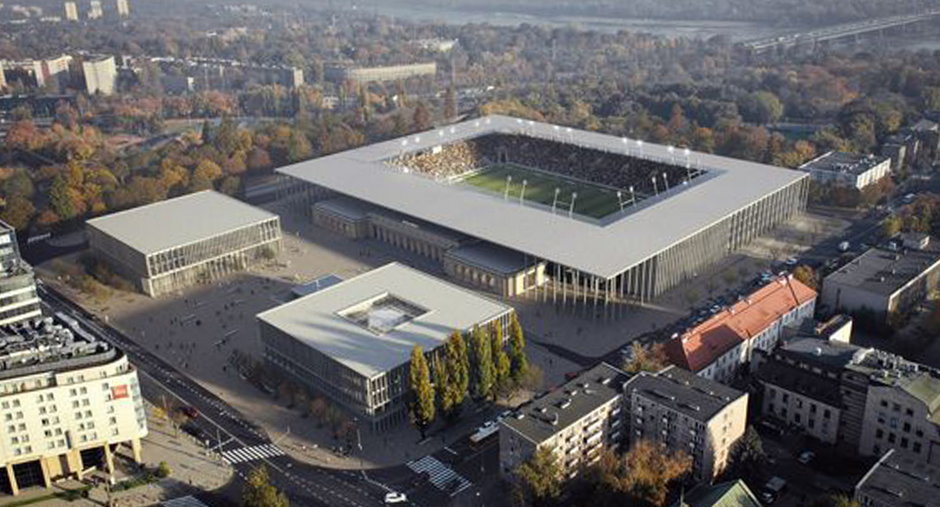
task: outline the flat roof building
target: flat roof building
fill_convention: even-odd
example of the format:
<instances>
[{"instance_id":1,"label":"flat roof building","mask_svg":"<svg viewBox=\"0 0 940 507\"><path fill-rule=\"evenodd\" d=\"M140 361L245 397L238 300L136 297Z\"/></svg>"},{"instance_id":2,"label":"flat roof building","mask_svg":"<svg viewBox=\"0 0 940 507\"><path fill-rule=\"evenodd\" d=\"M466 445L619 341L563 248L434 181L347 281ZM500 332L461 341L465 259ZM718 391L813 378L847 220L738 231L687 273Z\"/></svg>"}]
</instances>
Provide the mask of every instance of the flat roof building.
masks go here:
<instances>
[{"instance_id":1,"label":"flat roof building","mask_svg":"<svg viewBox=\"0 0 940 507\"><path fill-rule=\"evenodd\" d=\"M924 301L929 294L937 288L940 263L940 249L929 243L924 250L900 248L895 250L878 247L871 248L826 277L823 282L821 303L831 312L844 311L850 313L868 310L877 318L883 320L896 313L905 314Z\"/></svg>"},{"instance_id":2,"label":"flat roof building","mask_svg":"<svg viewBox=\"0 0 940 507\"><path fill-rule=\"evenodd\" d=\"M115 92L117 80L117 71L114 56L102 56L84 60L81 67L84 78L85 86L85 92L90 95L100 94L103 95L110 95Z\"/></svg>"},{"instance_id":3,"label":"flat roof building","mask_svg":"<svg viewBox=\"0 0 940 507\"><path fill-rule=\"evenodd\" d=\"M318 202L344 196L394 211L409 222L426 223L523 254L526 259L545 263L547 283L536 286L540 298L560 304L596 305L612 311L617 303L644 302L695 276L727 254L804 210L810 176L801 172L628 139L503 116L489 116L431 131L375 144L278 169L293 182L283 197L306 214ZM577 192L556 192L553 200L551 183L542 183L539 202L530 188L530 201L510 191L506 177L495 176L495 187L487 189L469 182L474 175L507 166L530 173L530 186L534 178L573 181L608 205L604 214L579 213Z\"/></svg>"},{"instance_id":4,"label":"flat roof building","mask_svg":"<svg viewBox=\"0 0 940 507\"><path fill-rule=\"evenodd\" d=\"M631 445L640 440L647 440L663 445L672 452L684 452L692 458L691 478L696 482L709 482L722 473L728 464L731 447L744 434L747 421L748 394L671 365L657 373L641 372L631 378L623 388L627 409L626 418L629 422L628 437Z\"/></svg>"},{"instance_id":5,"label":"flat roof building","mask_svg":"<svg viewBox=\"0 0 940 507\"><path fill-rule=\"evenodd\" d=\"M0 220L0 326L12 324L41 316L40 300L37 293L35 277L32 267L21 259L14 229Z\"/></svg>"},{"instance_id":6,"label":"flat roof building","mask_svg":"<svg viewBox=\"0 0 940 507\"><path fill-rule=\"evenodd\" d=\"M91 467L113 474L113 446L127 445L134 461L140 464L140 439L147 435L146 413L136 371L123 353L81 327L77 321L63 314L52 316L0 327L0 429L0 477L0 487L15 495L23 488L32 486L51 487L51 481L66 477L81 479Z\"/></svg>"},{"instance_id":7,"label":"flat roof building","mask_svg":"<svg viewBox=\"0 0 940 507\"><path fill-rule=\"evenodd\" d=\"M845 152L830 151L800 166L800 170L810 173L815 181L822 183L838 185L861 189L891 174L891 158L887 156L864 155Z\"/></svg>"},{"instance_id":8,"label":"flat roof building","mask_svg":"<svg viewBox=\"0 0 940 507\"><path fill-rule=\"evenodd\" d=\"M940 497L937 492L940 488L940 466L926 464L897 449L889 449L869 470L856 485L854 491L854 499L860 505L866 507L890 507L907 506L940 507Z\"/></svg>"},{"instance_id":9,"label":"flat roof building","mask_svg":"<svg viewBox=\"0 0 940 507\"><path fill-rule=\"evenodd\" d=\"M278 216L214 191L202 191L89 220L86 226L92 252L112 266L116 272L128 278L139 290L153 297L175 292L193 284L210 281L244 269L253 263L272 258L280 251L281 230Z\"/></svg>"},{"instance_id":10,"label":"flat roof building","mask_svg":"<svg viewBox=\"0 0 940 507\"><path fill-rule=\"evenodd\" d=\"M672 338L666 345L666 352L672 363L706 378L729 384L739 372L740 367L750 362L755 350L769 351L776 347L785 327L797 328L808 319L812 319L815 310L816 292L789 274L771 281L698 325Z\"/></svg>"},{"instance_id":11,"label":"flat roof building","mask_svg":"<svg viewBox=\"0 0 940 507\"><path fill-rule=\"evenodd\" d=\"M599 458L601 449L617 449L625 432L623 428L622 406L624 385L630 375L606 363L601 363L581 373L558 388L544 394L516 410L514 414L500 420L500 471L506 477L511 477L518 466L532 457L539 448L551 449L565 479L570 479Z\"/></svg>"},{"instance_id":12,"label":"flat roof building","mask_svg":"<svg viewBox=\"0 0 940 507\"><path fill-rule=\"evenodd\" d=\"M325 70L325 77L330 80L339 83L350 81L361 83L402 80L414 77L427 76L434 77L438 71L436 62L409 64L366 67L359 67L349 64L332 64L327 66Z\"/></svg>"},{"instance_id":13,"label":"flat roof building","mask_svg":"<svg viewBox=\"0 0 940 507\"><path fill-rule=\"evenodd\" d=\"M273 367L334 400L378 427L386 427L405 420L405 398L408 393L410 354L417 344L430 356L455 331L467 333L477 326L500 325L505 330L513 311L511 307L483 297L404 265L391 263L257 315L265 360Z\"/></svg>"}]
</instances>

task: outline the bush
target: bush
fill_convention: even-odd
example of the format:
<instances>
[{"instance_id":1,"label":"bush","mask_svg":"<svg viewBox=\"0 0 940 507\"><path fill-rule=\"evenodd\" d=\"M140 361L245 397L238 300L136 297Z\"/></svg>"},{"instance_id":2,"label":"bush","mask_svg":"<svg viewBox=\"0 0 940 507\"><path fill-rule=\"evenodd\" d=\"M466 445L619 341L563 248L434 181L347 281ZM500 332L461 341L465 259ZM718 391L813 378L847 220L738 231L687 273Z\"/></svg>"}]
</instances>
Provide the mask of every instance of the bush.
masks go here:
<instances>
[{"instance_id":1,"label":"bush","mask_svg":"<svg viewBox=\"0 0 940 507\"><path fill-rule=\"evenodd\" d=\"M165 461L161 461L158 466L155 473L156 477L163 479L170 476L172 472L170 467Z\"/></svg>"}]
</instances>

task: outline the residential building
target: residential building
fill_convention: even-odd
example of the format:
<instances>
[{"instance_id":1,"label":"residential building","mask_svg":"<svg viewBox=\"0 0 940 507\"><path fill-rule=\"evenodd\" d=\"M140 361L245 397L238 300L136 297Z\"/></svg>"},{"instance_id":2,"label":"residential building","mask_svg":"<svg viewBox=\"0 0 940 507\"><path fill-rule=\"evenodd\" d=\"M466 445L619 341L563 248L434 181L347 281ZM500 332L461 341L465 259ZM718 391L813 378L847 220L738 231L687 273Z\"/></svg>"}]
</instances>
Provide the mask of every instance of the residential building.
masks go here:
<instances>
[{"instance_id":1,"label":"residential building","mask_svg":"<svg viewBox=\"0 0 940 507\"><path fill-rule=\"evenodd\" d=\"M136 371L123 353L88 332L67 315L57 315L0 327L0 362L4 365L0 373L0 429L0 488L14 495L24 488L32 486L50 487L52 481L65 477L81 479L92 467L113 473L113 455L116 448L126 445L134 462L141 463L140 440L147 435L146 415Z\"/></svg>"},{"instance_id":2,"label":"residential building","mask_svg":"<svg viewBox=\"0 0 940 507\"><path fill-rule=\"evenodd\" d=\"M684 452L693 459L690 477L697 482L709 482L722 473L727 466L732 445L746 432L748 394L671 365L658 373L640 372L626 383L624 390L629 426L630 445L642 439L661 444L671 452Z\"/></svg>"},{"instance_id":3,"label":"residential building","mask_svg":"<svg viewBox=\"0 0 940 507\"><path fill-rule=\"evenodd\" d=\"M921 151L921 160L931 165L937 159L938 151L940 148L940 124L929 119L921 119L910 128L918 138L923 148Z\"/></svg>"},{"instance_id":4,"label":"residential building","mask_svg":"<svg viewBox=\"0 0 940 507\"><path fill-rule=\"evenodd\" d=\"M40 301L37 293L35 277L32 268L21 259L14 229L0 220L0 326L7 325L35 318L41 315Z\"/></svg>"},{"instance_id":5,"label":"residential building","mask_svg":"<svg viewBox=\"0 0 940 507\"><path fill-rule=\"evenodd\" d=\"M741 371L741 367L749 363L755 350L769 351L775 347L783 334L785 328L798 328L808 319L812 319L815 310L816 292L789 274L775 279L726 308L722 309L703 322L672 338L666 345L666 351L672 363L705 378L728 384Z\"/></svg>"},{"instance_id":6,"label":"residential building","mask_svg":"<svg viewBox=\"0 0 940 507\"><path fill-rule=\"evenodd\" d=\"M603 449L617 449L625 435L622 410L624 385L629 377L626 373L606 363L601 363L581 373L558 388L548 392L516 410L514 414L500 420L499 439L500 473L509 479L518 466L532 457L539 448L550 449L560 467L563 478L570 479L598 459Z\"/></svg>"},{"instance_id":7,"label":"residential building","mask_svg":"<svg viewBox=\"0 0 940 507\"><path fill-rule=\"evenodd\" d=\"M110 95L114 93L117 79L117 71L114 56L106 56L83 60L81 68L83 73L85 85L85 92L90 95L98 94L105 95Z\"/></svg>"},{"instance_id":8,"label":"residential building","mask_svg":"<svg viewBox=\"0 0 940 507\"><path fill-rule=\"evenodd\" d=\"M777 420L788 426L800 428L804 433L823 443L834 444L845 442L848 436L859 433L858 429L854 430L844 427L850 423L848 419L843 419L844 400L842 381L842 374L848 366L861 359L871 349L865 349L846 343L806 337L788 341L773 351L759 353L754 361L757 365L754 377L761 387L761 413L763 417ZM856 443L849 441L847 448L853 451Z\"/></svg>"},{"instance_id":9,"label":"residential building","mask_svg":"<svg viewBox=\"0 0 940 507\"><path fill-rule=\"evenodd\" d=\"M810 173L814 181L825 184L832 184L860 189L878 181L890 174L891 170L891 158L885 156L863 155L851 153L830 151L800 166L800 170Z\"/></svg>"},{"instance_id":10,"label":"residential building","mask_svg":"<svg viewBox=\"0 0 940 507\"><path fill-rule=\"evenodd\" d=\"M87 16L89 20L99 19L103 17L103 10L102 5L100 0L90 0L89 9Z\"/></svg>"},{"instance_id":11,"label":"residential building","mask_svg":"<svg viewBox=\"0 0 940 507\"><path fill-rule=\"evenodd\" d=\"M401 80L416 77L426 76L433 77L437 72L437 62L367 67L357 67L347 64L336 64L325 66L325 77L329 80L339 83L350 81L361 83L391 81Z\"/></svg>"},{"instance_id":12,"label":"residential building","mask_svg":"<svg viewBox=\"0 0 940 507\"><path fill-rule=\"evenodd\" d=\"M762 507L762 504L748 487L744 481L740 479L711 485L703 484L682 495L680 499L671 506L673 507Z\"/></svg>"},{"instance_id":13,"label":"residential building","mask_svg":"<svg viewBox=\"0 0 940 507\"><path fill-rule=\"evenodd\" d=\"M65 19L68 21L79 21L78 9L75 1L65 1L64 4Z\"/></svg>"},{"instance_id":14,"label":"residential building","mask_svg":"<svg viewBox=\"0 0 940 507\"><path fill-rule=\"evenodd\" d=\"M898 356L874 349L863 360L849 366L850 371L867 380L867 390L864 402L864 412L858 451L863 456L879 456L891 447L909 453L912 457L921 461L940 466L940 371L904 359Z\"/></svg>"},{"instance_id":15,"label":"residential building","mask_svg":"<svg viewBox=\"0 0 940 507\"><path fill-rule=\"evenodd\" d=\"M278 216L214 191L202 191L89 220L86 227L91 251L144 293L154 297L179 291L194 284L209 282L242 270L257 262L273 259L280 251L281 231Z\"/></svg>"},{"instance_id":16,"label":"residential building","mask_svg":"<svg viewBox=\"0 0 940 507\"><path fill-rule=\"evenodd\" d=\"M5 75L5 64L3 60L0 60L0 90L3 90L7 85L7 83Z\"/></svg>"},{"instance_id":17,"label":"residential building","mask_svg":"<svg viewBox=\"0 0 940 507\"><path fill-rule=\"evenodd\" d=\"M890 507L907 506L940 507L940 466L926 464L906 453L890 448L869 470L856 485L854 491L854 500L863 507Z\"/></svg>"},{"instance_id":18,"label":"residential building","mask_svg":"<svg viewBox=\"0 0 940 507\"><path fill-rule=\"evenodd\" d=\"M421 347L430 360L454 331L467 334L477 327L501 326L506 332L513 311L510 307L401 264L392 263L337 283L257 315L265 360L271 368L284 373L317 393L321 393L347 409L377 430L388 428L407 420L407 396L410 391L409 378L410 355L416 345Z\"/></svg>"},{"instance_id":19,"label":"residential building","mask_svg":"<svg viewBox=\"0 0 940 507\"><path fill-rule=\"evenodd\" d=\"M884 320L894 314L905 314L917 307L937 286L940 275L940 249L936 248L928 238L928 245L924 249L892 248L873 247L829 275L823 280L821 302L829 312L871 312L876 319Z\"/></svg>"},{"instance_id":20,"label":"residential building","mask_svg":"<svg viewBox=\"0 0 940 507\"><path fill-rule=\"evenodd\" d=\"M119 17L127 17L130 15L129 0L116 0L116 12Z\"/></svg>"}]
</instances>

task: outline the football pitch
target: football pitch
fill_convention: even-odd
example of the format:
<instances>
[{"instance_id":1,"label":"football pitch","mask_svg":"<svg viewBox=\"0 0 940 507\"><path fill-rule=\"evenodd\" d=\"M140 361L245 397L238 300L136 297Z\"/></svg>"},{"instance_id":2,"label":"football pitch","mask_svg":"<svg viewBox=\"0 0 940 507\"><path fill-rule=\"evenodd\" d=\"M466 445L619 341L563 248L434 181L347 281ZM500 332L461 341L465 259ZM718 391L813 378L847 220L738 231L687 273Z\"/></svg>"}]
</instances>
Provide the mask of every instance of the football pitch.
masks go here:
<instances>
[{"instance_id":1,"label":"football pitch","mask_svg":"<svg viewBox=\"0 0 940 507\"><path fill-rule=\"evenodd\" d=\"M508 193L510 199L519 200L524 180L526 181L524 199L551 207L555 198L555 189L560 189L556 206L557 212L568 213L573 193L577 194L574 204L574 213L592 218L599 219L620 210L620 204L615 191L585 182L581 182L532 170L511 164L501 164L486 168L464 179L463 183L487 190L501 196L505 195L508 175L512 177Z\"/></svg>"}]
</instances>

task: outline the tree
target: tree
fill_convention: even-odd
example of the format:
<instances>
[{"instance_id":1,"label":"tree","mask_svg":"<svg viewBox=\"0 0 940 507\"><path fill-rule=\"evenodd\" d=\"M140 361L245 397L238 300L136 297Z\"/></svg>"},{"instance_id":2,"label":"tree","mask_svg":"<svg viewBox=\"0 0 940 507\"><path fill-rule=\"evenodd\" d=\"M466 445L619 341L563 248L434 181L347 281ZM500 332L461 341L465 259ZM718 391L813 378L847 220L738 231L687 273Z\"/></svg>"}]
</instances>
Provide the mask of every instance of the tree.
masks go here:
<instances>
[{"instance_id":1,"label":"tree","mask_svg":"<svg viewBox=\"0 0 940 507\"><path fill-rule=\"evenodd\" d=\"M285 494L279 491L271 484L268 472L266 467L262 465L250 471L242 493L241 504L244 507L285 507L289 506L289 502Z\"/></svg>"},{"instance_id":2,"label":"tree","mask_svg":"<svg viewBox=\"0 0 940 507\"><path fill-rule=\"evenodd\" d=\"M35 208L30 200L24 197L17 195L6 200L6 202L0 215L0 218L15 229L22 231L26 229L35 213Z\"/></svg>"},{"instance_id":3,"label":"tree","mask_svg":"<svg viewBox=\"0 0 940 507\"><path fill-rule=\"evenodd\" d=\"M419 430L424 440L426 428L433 422L435 415L435 399L433 387L431 383L430 373L426 358L421 347L416 345L411 352L410 373L409 377L413 398L410 408L410 416L412 422Z\"/></svg>"},{"instance_id":4,"label":"tree","mask_svg":"<svg viewBox=\"0 0 940 507\"><path fill-rule=\"evenodd\" d=\"M511 365L509 357L506 352L503 340L503 330L501 325L497 322L493 322L489 333L490 345L494 375L493 381L494 385L494 398L497 393L506 389L510 380L510 375Z\"/></svg>"},{"instance_id":5,"label":"tree","mask_svg":"<svg viewBox=\"0 0 940 507\"><path fill-rule=\"evenodd\" d=\"M588 475L599 499L607 498L607 503L611 502L610 497L619 498L619 505L646 506L651 507L664 505L669 492L669 485L683 476L691 469L692 459L683 452L669 452L660 444L645 440L638 440L623 457L618 457L611 451L605 450L599 460L591 469Z\"/></svg>"},{"instance_id":6,"label":"tree","mask_svg":"<svg viewBox=\"0 0 940 507\"><path fill-rule=\"evenodd\" d=\"M808 507L860 507L859 502L844 494L829 494L816 498L810 503Z\"/></svg>"},{"instance_id":7,"label":"tree","mask_svg":"<svg viewBox=\"0 0 940 507\"><path fill-rule=\"evenodd\" d=\"M170 476L172 472L171 468L166 461L161 461L158 465L155 474L158 478L166 478Z\"/></svg>"},{"instance_id":8,"label":"tree","mask_svg":"<svg viewBox=\"0 0 940 507\"><path fill-rule=\"evenodd\" d=\"M423 131L428 130L431 126L431 117L428 109L424 102L418 102L413 114L413 127L415 131Z\"/></svg>"},{"instance_id":9,"label":"tree","mask_svg":"<svg viewBox=\"0 0 940 507\"><path fill-rule=\"evenodd\" d=\"M654 372L661 370L669 364L668 358L666 354L665 347L662 343L655 343L645 346L635 340L631 345L631 358L624 362L624 370L630 373L635 373L643 371Z\"/></svg>"},{"instance_id":10,"label":"tree","mask_svg":"<svg viewBox=\"0 0 940 507\"><path fill-rule=\"evenodd\" d=\"M510 370L510 376L514 383L520 383L525 376L528 366L528 362L525 351L525 340L522 328L515 313L512 313L510 319L509 342L510 348L509 355L511 367Z\"/></svg>"},{"instance_id":11,"label":"tree","mask_svg":"<svg viewBox=\"0 0 940 507\"><path fill-rule=\"evenodd\" d=\"M818 286L817 277L815 270L809 266L804 264L796 267L793 271L793 277L808 287L815 290Z\"/></svg>"},{"instance_id":12,"label":"tree","mask_svg":"<svg viewBox=\"0 0 940 507\"><path fill-rule=\"evenodd\" d=\"M466 396L469 385L469 361L466 343L460 331L454 331L450 336L445 344L444 359L441 365L443 377L435 377L436 381L443 381L441 403L442 409L446 416L450 418L456 416Z\"/></svg>"},{"instance_id":13,"label":"tree","mask_svg":"<svg viewBox=\"0 0 940 507\"><path fill-rule=\"evenodd\" d=\"M729 478L740 478L750 485L758 485L761 478L762 478L767 457L759 434L752 426L748 426L744 434L732 447L729 456L729 463L725 475Z\"/></svg>"},{"instance_id":14,"label":"tree","mask_svg":"<svg viewBox=\"0 0 940 507\"><path fill-rule=\"evenodd\" d=\"M475 326L471 333L470 340L470 392L472 397L477 400L490 398L494 392L495 376L493 358L490 339L482 328Z\"/></svg>"},{"instance_id":15,"label":"tree","mask_svg":"<svg viewBox=\"0 0 940 507\"><path fill-rule=\"evenodd\" d=\"M901 232L903 221L898 215L892 214L883 221L882 226L882 234L884 238L892 238Z\"/></svg>"},{"instance_id":16,"label":"tree","mask_svg":"<svg viewBox=\"0 0 940 507\"><path fill-rule=\"evenodd\" d=\"M561 469L551 448L545 447L539 447L531 458L522 463L516 468L515 473L531 503L537 505L548 503L558 498L561 492Z\"/></svg>"}]
</instances>

